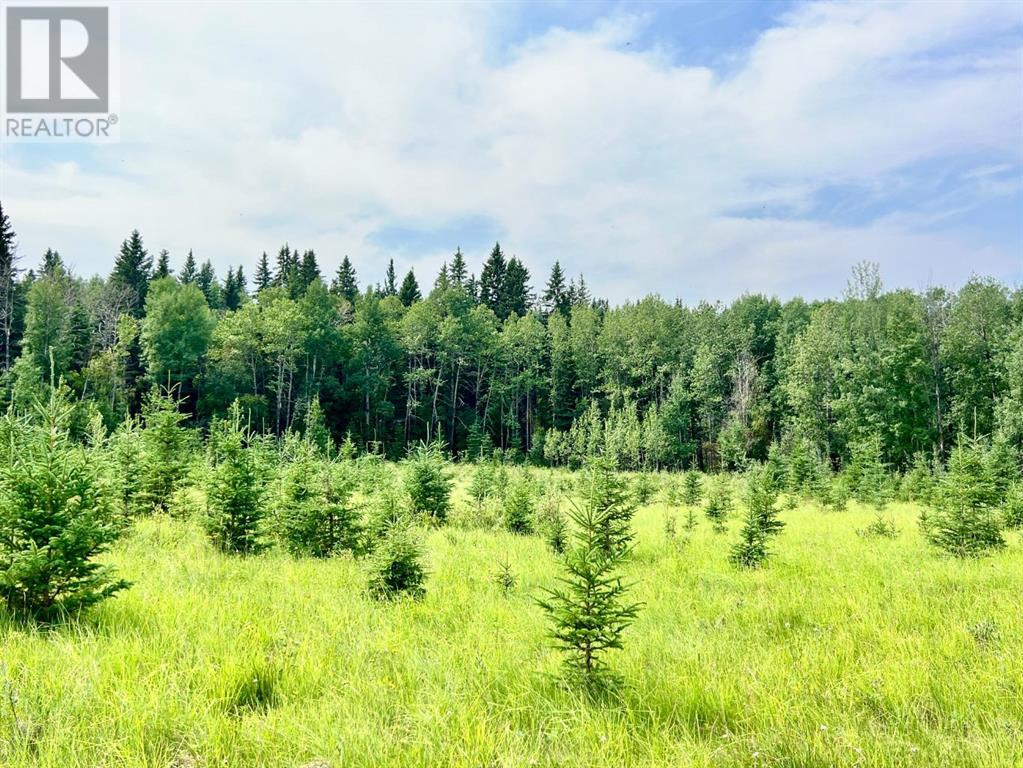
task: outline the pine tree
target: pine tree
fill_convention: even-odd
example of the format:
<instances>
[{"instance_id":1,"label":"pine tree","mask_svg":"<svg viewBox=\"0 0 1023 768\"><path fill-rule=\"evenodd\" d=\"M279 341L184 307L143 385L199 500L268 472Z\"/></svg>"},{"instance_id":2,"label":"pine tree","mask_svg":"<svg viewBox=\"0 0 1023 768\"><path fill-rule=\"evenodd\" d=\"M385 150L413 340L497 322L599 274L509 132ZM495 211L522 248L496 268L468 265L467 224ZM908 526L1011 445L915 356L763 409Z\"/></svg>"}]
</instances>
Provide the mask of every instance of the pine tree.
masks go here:
<instances>
[{"instance_id":1,"label":"pine tree","mask_svg":"<svg viewBox=\"0 0 1023 768\"><path fill-rule=\"evenodd\" d=\"M1001 521L997 513L998 493L995 481L986 462L983 448L977 440L961 435L952 452L938 492L938 509L924 529L931 543L958 557L975 557L1004 546L1001 530Z\"/></svg>"},{"instance_id":2,"label":"pine tree","mask_svg":"<svg viewBox=\"0 0 1023 768\"><path fill-rule=\"evenodd\" d=\"M190 249L187 256L181 273L178 280L183 284L190 284L196 282L198 275L196 263L192 250Z\"/></svg>"},{"instance_id":3,"label":"pine tree","mask_svg":"<svg viewBox=\"0 0 1023 768\"><path fill-rule=\"evenodd\" d=\"M463 287L467 280L467 270L464 257L459 246L453 256L449 270L449 278L452 286Z\"/></svg>"},{"instance_id":4,"label":"pine tree","mask_svg":"<svg viewBox=\"0 0 1023 768\"><path fill-rule=\"evenodd\" d=\"M46 278L50 278L68 273L60 255L57 251L47 248L40 266L40 277Z\"/></svg>"},{"instance_id":5,"label":"pine tree","mask_svg":"<svg viewBox=\"0 0 1023 768\"><path fill-rule=\"evenodd\" d=\"M244 278L241 273L241 268L239 265L237 273L230 266L224 282L222 292L222 304L224 308L230 311L237 310L241 305L244 292Z\"/></svg>"},{"instance_id":6,"label":"pine tree","mask_svg":"<svg viewBox=\"0 0 1023 768\"><path fill-rule=\"evenodd\" d=\"M739 567L754 568L762 564L769 554L767 546L770 538L777 534L784 525L777 517L777 489L766 467L761 465L751 468L747 474L747 512L738 542L731 549L730 560Z\"/></svg>"},{"instance_id":7,"label":"pine tree","mask_svg":"<svg viewBox=\"0 0 1023 768\"><path fill-rule=\"evenodd\" d=\"M0 359L1 371L5 372L9 370L16 356L13 347L16 313L17 276L19 271L17 267L16 237L9 218L4 212L0 201L0 346Z\"/></svg>"},{"instance_id":8,"label":"pine tree","mask_svg":"<svg viewBox=\"0 0 1023 768\"><path fill-rule=\"evenodd\" d=\"M63 392L52 387L48 403L36 403L34 420L21 419L8 412L0 429L7 439L5 460L0 466L0 595L13 613L49 622L85 609L128 586L127 582L113 578L110 568L95 562L120 535L112 489L102 475L101 456L73 443L68 432L74 409Z\"/></svg>"},{"instance_id":9,"label":"pine tree","mask_svg":"<svg viewBox=\"0 0 1023 768\"><path fill-rule=\"evenodd\" d=\"M389 260L389 261L385 277L385 281L383 289L384 296L397 296L397 290L396 276L393 258Z\"/></svg>"},{"instance_id":10,"label":"pine tree","mask_svg":"<svg viewBox=\"0 0 1023 768\"><path fill-rule=\"evenodd\" d=\"M448 290L451 286L447 263L445 261L442 266L434 283L434 291L441 293Z\"/></svg>"},{"instance_id":11,"label":"pine tree","mask_svg":"<svg viewBox=\"0 0 1023 768\"><path fill-rule=\"evenodd\" d=\"M169 253L166 249L162 249L159 253L156 266L153 275L153 280L169 277L171 276L172 271L169 265Z\"/></svg>"},{"instance_id":12,"label":"pine tree","mask_svg":"<svg viewBox=\"0 0 1023 768\"><path fill-rule=\"evenodd\" d=\"M570 297L565 282L565 277L559 262L555 260L548 282L541 299L541 304L544 312L547 316L557 312L568 318L571 309Z\"/></svg>"},{"instance_id":13,"label":"pine tree","mask_svg":"<svg viewBox=\"0 0 1023 768\"><path fill-rule=\"evenodd\" d=\"M682 497L683 503L689 506L694 506L699 504L702 496L702 482L699 474L694 468L685 473L683 481L683 492Z\"/></svg>"},{"instance_id":14,"label":"pine tree","mask_svg":"<svg viewBox=\"0 0 1023 768\"><path fill-rule=\"evenodd\" d=\"M601 475L590 475L591 491L580 506L575 506L570 513L574 526L572 545L561 561L565 572L559 588L546 590L546 597L537 601L551 620L551 634L557 646L566 652L565 664L572 675L580 675L587 688L599 687L609 679L604 656L608 650L622 648L622 635L638 614L640 604L624 602L628 588L621 583L620 568L629 551L628 546L607 548L606 533L617 526L615 507L601 505L602 493L592 491L592 484L602 482Z\"/></svg>"},{"instance_id":15,"label":"pine tree","mask_svg":"<svg viewBox=\"0 0 1023 768\"><path fill-rule=\"evenodd\" d=\"M348 256L345 255L339 267L335 278L331 287L332 293L346 299L349 303L354 304L358 294L357 276Z\"/></svg>"},{"instance_id":16,"label":"pine tree","mask_svg":"<svg viewBox=\"0 0 1023 768\"><path fill-rule=\"evenodd\" d=\"M176 398L176 388L168 389L161 388L151 392L143 408L144 428L142 432L142 453L139 467L140 481L139 500L143 509L165 511L172 495L186 472L190 444L189 435L181 425L187 417L180 409L180 403Z\"/></svg>"},{"instance_id":17,"label":"pine tree","mask_svg":"<svg viewBox=\"0 0 1023 768\"><path fill-rule=\"evenodd\" d=\"M268 257L265 251L261 255L256 274L256 290L257 294L271 287L273 283L273 277L269 267Z\"/></svg>"},{"instance_id":18,"label":"pine tree","mask_svg":"<svg viewBox=\"0 0 1023 768\"><path fill-rule=\"evenodd\" d=\"M128 239L123 242L110 277L110 284L126 289L128 296L129 312L136 318L142 317L152 264L152 259L144 248L142 238L138 230L133 230Z\"/></svg>"},{"instance_id":19,"label":"pine tree","mask_svg":"<svg viewBox=\"0 0 1023 768\"><path fill-rule=\"evenodd\" d=\"M530 310L533 298L528 284L529 273L525 266L516 258L512 258L508 262L500 292L498 317L505 319L514 315L523 316Z\"/></svg>"},{"instance_id":20,"label":"pine tree","mask_svg":"<svg viewBox=\"0 0 1023 768\"><path fill-rule=\"evenodd\" d=\"M404 278L398 293L398 297L402 304L407 307L422 299L420 290L412 269L410 269Z\"/></svg>"},{"instance_id":21,"label":"pine tree","mask_svg":"<svg viewBox=\"0 0 1023 768\"><path fill-rule=\"evenodd\" d=\"M240 405L236 399L229 410L227 418L214 420L210 433L210 443L214 464L211 480L207 494L207 512L204 522L206 531L215 544L225 552L247 554L256 552L263 547L261 523L264 514L262 468L254 438L242 421Z\"/></svg>"}]
</instances>

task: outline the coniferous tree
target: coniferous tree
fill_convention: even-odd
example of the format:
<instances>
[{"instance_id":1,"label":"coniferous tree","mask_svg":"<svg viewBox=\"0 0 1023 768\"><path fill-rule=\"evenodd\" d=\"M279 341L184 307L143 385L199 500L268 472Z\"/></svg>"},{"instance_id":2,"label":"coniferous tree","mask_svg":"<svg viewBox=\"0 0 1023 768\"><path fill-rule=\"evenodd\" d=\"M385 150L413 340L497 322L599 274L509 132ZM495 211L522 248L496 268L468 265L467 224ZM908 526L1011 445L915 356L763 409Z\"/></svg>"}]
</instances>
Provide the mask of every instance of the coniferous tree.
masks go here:
<instances>
[{"instance_id":1,"label":"coniferous tree","mask_svg":"<svg viewBox=\"0 0 1023 768\"><path fill-rule=\"evenodd\" d=\"M404 278L398 293L398 297L402 304L407 307L422 299L420 290L412 269L410 269Z\"/></svg>"},{"instance_id":2,"label":"coniferous tree","mask_svg":"<svg viewBox=\"0 0 1023 768\"><path fill-rule=\"evenodd\" d=\"M206 531L215 544L223 551L244 554L254 553L263 547L261 524L264 514L262 468L258 455L258 444L249 430L243 423L240 406L237 399L228 411L227 418L215 420L210 430L210 445L214 465L207 495L207 512L204 522Z\"/></svg>"},{"instance_id":3,"label":"coniferous tree","mask_svg":"<svg viewBox=\"0 0 1023 768\"><path fill-rule=\"evenodd\" d=\"M215 272L210 261L206 260L202 265L196 279L196 284L205 297L208 306L212 309L218 309L223 306L220 286L217 280Z\"/></svg>"},{"instance_id":4,"label":"coniferous tree","mask_svg":"<svg viewBox=\"0 0 1023 768\"><path fill-rule=\"evenodd\" d=\"M507 314L501 314L505 310L502 305L505 294L505 284L507 268L507 263L499 244L496 243L481 272L478 284L478 299L479 303L490 308L500 320L507 319Z\"/></svg>"},{"instance_id":5,"label":"coniferous tree","mask_svg":"<svg viewBox=\"0 0 1023 768\"><path fill-rule=\"evenodd\" d=\"M620 567L630 551L628 541L622 546L607 547L607 532L618 527L618 511L614 505L603 505L602 500L608 498L607 491L593 487L607 483L607 475L601 466L587 478L590 489L581 505L573 507L570 516L574 524L572 544L561 561L565 572L559 588L546 590L546 597L537 601L551 620L551 634L556 644L567 653L565 663L572 675L580 675L586 686L599 685L609 680L604 657L608 650L622 648L622 635L638 614L639 604L624 601L628 588L621 583Z\"/></svg>"},{"instance_id":6,"label":"coniferous tree","mask_svg":"<svg viewBox=\"0 0 1023 768\"><path fill-rule=\"evenodd\" d=\"M705 514L712 523L715 532L721 533L725 531L728 518L732 510L733 504L731 486L727 476L722 476L712 484L708 493Z\"/></svg>"},{"instance_id":7,"label":"coniferous tree","mask_svg":"<svg viewBox=\"0 0 1023 768\"><path fill-rule=\"evenodd\" d=\"M423 554L422 544L406 517L398 517L388 525L382 537L373 550L369 565L370 578L368 586L371 595L379 599L392 599L405 595L419 600L425 593L426 571L422 564Z\"/></svg>"},{"instance_id":8,"label":"coniferous tree","mask_svg":"<svg viewBox=\"0 0 1023 768\"><path fill-rule=\"evenodd\" d=\"M128 239L123 242L110 277L110 283L123 289L127 294L129 312L137 318L142 316L153 261L145 249L139 230L133 230Z\"/></svg>"},{"instance_id":9,"label":"coniferous tree","mask_svg":"<svg viewBox=\"0 0 1023 768\"><path fill-rule=\"evenodd\" d=\"M151 391L143 410L144 428L141 435L142 453L139 467L140 487L138 497L142 509L165 511L185 472L188 455L189 435L181 424L187 417L180 409L180 404L176 397L176 388L161 389Z\"/></svg>"},{"instance_id":10,"label":"coniferous tree","mask_svg":"<svg viewBox=\"0 0 1023 768\"><path fill-rule=\"evenodd\" d=\"M445 261L442 266L434 283L434 292L443 292L448 290L451 286L447 263Z\"/></svg>"},{"instance_id":11,"label":"coniferous tree","mask_svg":"<svg viewBox=\"0 0 1023 768\"><path fill-rule=\"evenodd\" d=\"M162 249L159 254L152 278L153 280L169 277L171 276L172 271L169 265L169 253L166 249Z\"/></svg>"},{"instance_id":12,"label":"coniferous tree","mask_svg":"<svg viewBox=\"0 0 1023 768\"><path fill-rule=\"evenodd\" d=\"M273 277L269 267L268 257L266 252L264 251L261 256L257 269L255 280L256 290L257 294L269 288L273 285Z\"/></svg>"},{"instance_id":13,"label":"coniferous tree","mask_svg":"<svg viewBox=\"0 0 1023 768\"><path fill-rule=\"evenodd\" d=\"M331 287L332 293L346 299L349 303L354 304L358 294L358 288L356 272L354 269L348 256L345 255L339 267L335 278Z\"/></svg>"},{"instance_id":14,"label":"coniferous tree","mask_svg":"<svg viewBox=\"0 0 1023 768\"><path fill-rule=\"evenodd\" d=\"M73 443L68 432L74 408L60 389L52 387L48 403L36 403L33 420L20 418L8 411L0 431L6 437L5 460L0 466L0 592L10 611L47 622L87 608L129 585L113 578L111 570L95 561L121 535L110 485L104 481L101 456Z\"/></svg>"},{"instance_id":15,"label":"coniferous tree","mask_svg":"<svg viewBox=\"0 0 1023 768\"><path fill-rule=\"evenodd\" d=\"M777 517L777 489L766 467L762 465L751 468L747 474L747 483L746 500L747 510L739 541L731 548L730 559L738 567L755 568L762 564L769 554L767 545L771 537L777 534L784 525Z\"/></svg>"},{"instance_id":16,"label":"coniferous tree","mask_svg":"<svg viewBox=\"0 0 1023 768\"><path fill-rule=\"evenodd\" d=\"M613 557L630 549L633 536L631 525L635 509L627 484L622 476L616 472L614 463L608 456L595 456L590 458L583 481L583 490L585 497L585 504L599 510L603 528L598 542L604 550L607 557Z\"/></svg>"},{"instance_id":17,"label":"coniferous tree","mask_svg":"<svg viewBox=\"0 0 1023 768\"><path fill-rule=\"evenodd\" d=\"M923 529L931 543L958 557L975 557L1004 546L1000 520L997 512L998 494L996 483L986 462L983 448L978 441L962 434L953 450L939 488L937 509Z\"/></svg>"},{"instance_id":18,"label":"coniferous tree","mask_svg":"<svg viewBox=\"0 0 1023 768\"><path fill-rule=\"evenodd\" d=\"M694 506L700 503L702 492L702 484L699 473L694 468L685 473L683 481L683 492L682 497L683 503L689 506Z\"/></svg>"},{"instance_id":19,"label":"coniferous tree","mask_svg":"<svg viewBox=\"0 0 1023 768\"><path fill-rule=\"evenodd\" d=\"M529 273L525 266L516 258L512 258L508 262L500 292L499 306L501 311L497 314L503 319L513 316L523 316L531 309L533 298L528 284Z\"/></svg>"},{"instance_id":20,"label":"coniferous tree","mask_svg":"<svg viewBox=\"0 0 1023 768\"><path fill-rule=\"evenodd\" d=\"M303 253L299 268L299 277L303 291L312 283L320 279L321 275L314 250L309 249Z\"/></svg>"},{"instance_id":21,"label":"coniferous tree","mask_svg":"<svg viewBox=\"0 0 1023 768\"><path fill-rule=\"evenodd\" d=\"M453 257L449 270L449 278L452 286L463 287L467 281L468 274L464 256L458 247Z\"/></svg>"},{"instance_id":22,"label":"coniferous tree","mask_svg":"<svg viewBox=\"0 0 1023 768\"><path fill-rule=\"evenodd\" d=\"M533 532L534 499L531 486L527 478L519 477L511 485L504 501L504 517L505 527L512 533L527 535Z\"/></svg>"},{"instance_id":23,"label":"coniferous tree","mask_svg":"<svg viewBox=\"0 0 1023 768\"><path fill-rule=\"evenodd\" d=\"M196 263L192 250L190 248L178 280L183 284L190 284L196 282L198 275Z\"/></svg>"},{"instance_id":24,"label":"coniferous tree","mask_svg":"<svg viewBox=\"0 0 1023 768\"><path fill-rule=\"evenodd\" d=\"M405 476L405 488L410 500L412 515L424 515L436 524L442 524L446 521L450 506L450 498L453 482L447 470L441 449L436 445L421 445L410 454Z\"/></svg>"},{"instance_id":25,"label":"coniferous tree","mask_svg":"<svg viewBox=\"0 0 1023 768\"><path fill-rule=\"evenodd\" d=\"M389 260L385 278L385 282L383 288L383 296L397 296L397 284L393 258Z\"/></svg>"},{"instance_id":26,"label":"coniferous tree","mask_svg":"<svg viewBox=\"0 0 1023 768\"><path fill-rule=\"evenodd\" d=\"M59 274L67 274L67 270L59 253L53 249L47 248L40 266L40 277L53 277Z\"/></svg>"},{"instance_id":27,"label":"coniferous tree","mask_svg":"<svg viewBox=\"0 0 1023 768\"><path fill-rule=\"evenodd\" d=\"M541 304L545 314L550 315L557 312L568 318L570 312L571 304L571 299L565 282L565 278L559 261L555 261L548 282L541 299Z\"/></svg>"}]
</instances>

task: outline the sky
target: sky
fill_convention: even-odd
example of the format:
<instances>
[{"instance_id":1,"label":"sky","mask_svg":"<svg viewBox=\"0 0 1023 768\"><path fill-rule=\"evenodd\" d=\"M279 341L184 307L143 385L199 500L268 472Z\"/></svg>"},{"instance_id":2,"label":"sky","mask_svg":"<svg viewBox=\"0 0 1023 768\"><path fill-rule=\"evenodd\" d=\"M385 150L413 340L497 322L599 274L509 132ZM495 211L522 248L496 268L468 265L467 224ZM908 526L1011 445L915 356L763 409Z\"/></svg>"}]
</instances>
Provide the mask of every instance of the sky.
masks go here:
<instances>
[{"instance_id":1,"label":"sky","mask_svg":"<svg viewBox=\"0 0 1023 768\"><path fill-rule=\"evenodd\" d=\"M34 266L50 246L81 274L108 273L121 241L137 227L151 252L167 249L178 268L189 249L224 273L239 263L251 278L261 252L273 255L282 244L315 251L326 276L349 254L362 282L381 282L388 258L426 287L458 246L476 272L495 242L525 262L539 291L555 261L614 303L655 293L667 299L726 301L747 292L814 298L840 296L854 262L877 261L887 287L959 286L974 273L1023 284L1023 2L911 2L468 3L411 3L133 2L120 5L120 141L113 144L5 144L0 152L0 197L17 233L23 267Z\"/></svg>"}]
</instances>

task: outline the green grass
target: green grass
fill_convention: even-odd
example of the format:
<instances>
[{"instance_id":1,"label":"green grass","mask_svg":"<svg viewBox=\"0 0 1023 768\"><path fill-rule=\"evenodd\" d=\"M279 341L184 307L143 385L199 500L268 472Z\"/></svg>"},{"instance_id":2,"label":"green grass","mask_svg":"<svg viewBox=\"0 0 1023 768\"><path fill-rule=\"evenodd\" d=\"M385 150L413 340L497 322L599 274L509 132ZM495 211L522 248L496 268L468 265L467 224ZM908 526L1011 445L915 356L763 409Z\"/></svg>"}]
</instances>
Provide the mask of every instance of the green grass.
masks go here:
<instances>
[{"instance_id":1,"label":"green grass","mask_svg":"<svg viewBox=\"0 0 1023 768\"><path fill-rule=\"evenodd\" d=\"M44 632L0 621L0 655L23 727L15 730L8 701L0 702L0 765L13 767L134 766L794 766L1018 766L1023 764L1023 573L1020 537L1012 533L1007 549L987 559L963 562L940 556L924 543L915 526L917 508L894 505L897 539L866 539L856 534L874 515L854 505L846 512L827 512L809 503L780 514L786 525L766 569L738 572L726 560L739 525L736 512L727 534L715 534L702 516L686 547L669 545L663 533L665 506L654 502L637 512L637 545L627 574L644 608L611 663L624 681L614 698L593 701L560 685L560 656L546 640L544 615L531 598L557 575L556 561L539 538L452 528L428 533L428 594L421 602L380 603L365 597L363 564L350 559L298 560L277 552L245 559L215 553L192 521L141 519L110 558L134 585L75 624ZM494 577L506 557L519 580L506 597Z\"/></svg>"}]
</instances>

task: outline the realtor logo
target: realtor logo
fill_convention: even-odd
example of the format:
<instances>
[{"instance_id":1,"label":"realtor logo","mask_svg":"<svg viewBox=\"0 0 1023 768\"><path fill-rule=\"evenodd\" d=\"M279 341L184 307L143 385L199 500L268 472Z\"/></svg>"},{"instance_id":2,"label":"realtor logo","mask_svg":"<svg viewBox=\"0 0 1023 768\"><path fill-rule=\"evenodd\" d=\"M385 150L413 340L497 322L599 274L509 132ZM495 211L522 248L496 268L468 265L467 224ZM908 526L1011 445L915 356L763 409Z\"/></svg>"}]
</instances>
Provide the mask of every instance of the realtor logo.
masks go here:
<instances>
[{"instance_id":1,"label":"realtor logo","mask_svg":"<svg viewBox=\"0 0 1023 768\"><path fill-rule=\"evenodd\" d=\"M97 5L52 4L45 1L29 5L7 6L2 17L5 73L0 85L3 89L4 139L116 141L118 81L117 59L113 44L116 32L116 19L110 7Z\"/></svg>"},{"instance_id":2,"label":"realtor logo","mask_svg":"<svg viewBox=\"0 0 1023 768\"><path fill-rule=\"evenodd\" d=\"M102 113L109 111L109 13L107 7L8 7L7 12L7 113Z\"/></svg>"}]
</instances>

